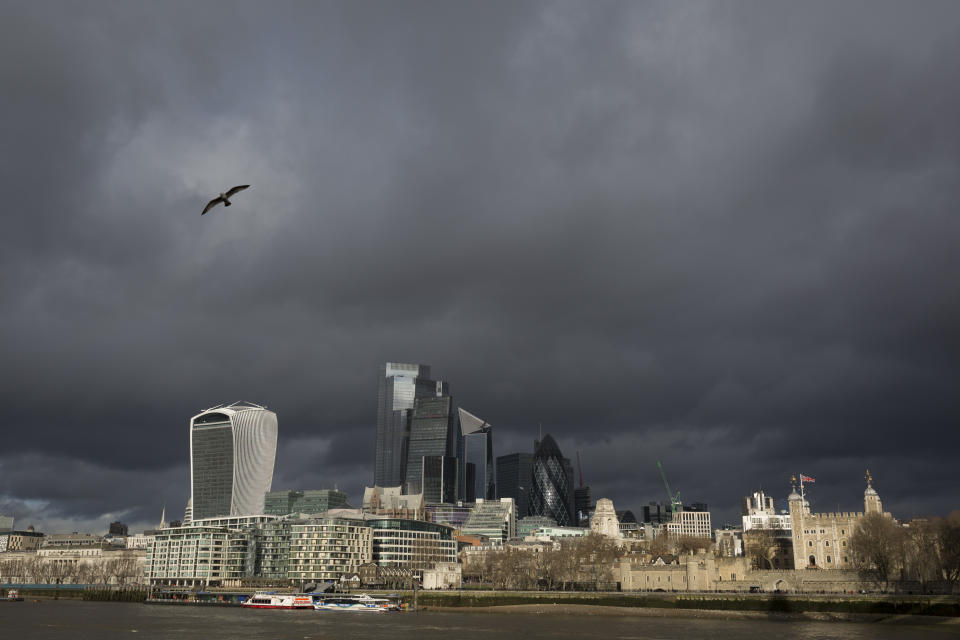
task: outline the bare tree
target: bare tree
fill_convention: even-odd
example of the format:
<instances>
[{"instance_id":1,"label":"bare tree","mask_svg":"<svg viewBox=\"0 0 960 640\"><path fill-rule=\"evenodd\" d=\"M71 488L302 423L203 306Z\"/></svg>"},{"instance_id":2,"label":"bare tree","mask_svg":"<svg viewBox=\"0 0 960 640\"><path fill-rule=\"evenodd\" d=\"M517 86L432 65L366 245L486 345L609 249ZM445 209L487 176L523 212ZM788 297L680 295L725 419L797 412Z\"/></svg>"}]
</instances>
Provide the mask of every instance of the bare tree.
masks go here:
<instances>
[{"instance_id":1,"label":"bare tree","mask_svg":"<svg viewBox=\"0 0 960 640\"><path fill-rule=\"evenodd\" d=\"M950 585L951 589L960 581L960 511L954 511L943 519L937 519L934 526L937 542L936 547L938 571L939 577Z\"/></svg>"},{"instance_id":2,"label":"bare tree","mask_svg":"<svg viewBox=\"0 0 960 640\"><path fill-rule=\"evenodd\" d=\"M90 572L93 582L106 585L109 581L111 574L111 567L109 566L109 562L101 557L96 559L90 566Z\"/></svg>"},{"instance_id":3,"label":"bare tree","mask_svg":"<svg viewBox=\"0 0 960 640\"><path fill-rule=\"evenodd\" d=\"M876 583L882 591L886 591L892 578L902 565L904 546L904 537L902 528L890 517L877 513L871 513L864 516L859 522L850 539L850 546L855 566L864 577Z\"/></svg>"},{"instance_id":4,"label":"bare tree","mask_svg":"<svg viewBox=\"0 0 960 640\"><path fill-rule=\"evenodd\" d=\"M938 576L937 527L935 521L921 520L914 520L904 531L903 566L903 578L919 581L923 593L927 592L929 582L936 580Z\"/></svg>"},{"instance_id":5,"label":"bare tree","mask_svg":"<svg viewBox=\"0 0 960 640\"><path fill-rule=\"evenodd\" d=\"M594 588L599 589L603 583L607 583L612 580L613 564L620 555L620 548L612 539L596 533L592 533L577 540L572 546L573 555L576 560L577 572L584 577L586 582L591 582Z\"/></svg>"},{"instance_id":6,"label":"bare tree","mask_svg":"<svg viewBox=\"0 0 960 640\"><path fill-rule=\"evenodd\" d=\"M46 575L50 582L58 584L69 582L73 575L73 562L69 559L60 558L53 559L46 563Z\"/></svg>"},{"instance_id":7,"label":"bare tree","mask_svg":"<svg viewBox=\"0 0 960 640\"><path fill-rule=\"evenodd\" d=\"M712 542L709 538L690 536L679 536L676 540L676 548L679 554L684 554L695 553L702 550L707 551L712 550Z\"/></svg>"},{"instance_id":8,"label":"bare tree","mask_svg":"<svg viewBox=\"0 0 960 640\"><path fill-rule=\"evenodd\" d=\"M78 584L89 584L93 579L93 574L90 563L83 561L77 563L75 574L75 582Z\"/></svg>"},{"instance_id":9,"label":"bare tree","mask_svg":"<svg viewBox=\"0 0 960 640\"><path fill-rule=\"evenodd\" d=\"M675 553L675 541L668 535L664 533L653 538L647 545L647 549L652 556L661 556Z\"/></svg>"},{"instance_id":10,"label":"bare tree","mask_svg":"<svg viewBox=\"0 0 960 640\"><path fill-rule=\"evenodd\" d=\"M51 571L52 563L49 559L36 556L29 561L29 570L33 578L35 583L49 583L51 579Z\"/></svg>"},{"instance_id":11,"label":"bare tree","mask_svg":"<svg viewBox=\"0 0 960 640\"><path fill-rule=\"evenodd\" d=\"M128 579L136 575L137 564L135 559L131 557L110 558L105 564L109 577L113 579L117 585L123 586Z\"/></svg>"},{"instance_id":12,"label":"bare tree","mask_svg":"<svg viewBox=\"0 0 960 640\"><path fill-rule=\"evenodd\" d=\"M768 570L773 568L772 561L773 557L776 553L777 545L773 531L769 529L751 529L743 533L743 541L745 554L751 563L751 568L755 570Z\"/></svg>"}]
</instances>

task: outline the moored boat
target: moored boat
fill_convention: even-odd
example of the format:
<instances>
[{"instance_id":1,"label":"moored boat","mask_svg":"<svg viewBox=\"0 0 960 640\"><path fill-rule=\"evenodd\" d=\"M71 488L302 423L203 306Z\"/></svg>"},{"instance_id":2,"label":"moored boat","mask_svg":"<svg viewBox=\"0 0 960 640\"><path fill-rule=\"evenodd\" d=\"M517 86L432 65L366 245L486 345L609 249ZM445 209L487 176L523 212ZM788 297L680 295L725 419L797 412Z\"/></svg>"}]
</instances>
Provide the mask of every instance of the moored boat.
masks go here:
<instances>
[{"instance_id":1,"label":"moored boat","mask_svg":"<svg viewBox=\"0 0 960 640\"><path fill-rule=\"evenodd\" d=\"M257 593L241 604L242 607L249 608L272 609L309 609L313 607L313 599L310 595L294 594Z\"/></svg>"},{"instance_id":2,"label":"moored boat","mask_svg":"<svg viewBox=\"0 0 960 640\"><path fill-rule=\"evenodd\" d=\"M356 595L325 595L318 598L313 605L316 611L343 611L366 612L382 612L399 610L397 603L385 598L374 598L366 594Z\"/></svg>"}]
</instances>

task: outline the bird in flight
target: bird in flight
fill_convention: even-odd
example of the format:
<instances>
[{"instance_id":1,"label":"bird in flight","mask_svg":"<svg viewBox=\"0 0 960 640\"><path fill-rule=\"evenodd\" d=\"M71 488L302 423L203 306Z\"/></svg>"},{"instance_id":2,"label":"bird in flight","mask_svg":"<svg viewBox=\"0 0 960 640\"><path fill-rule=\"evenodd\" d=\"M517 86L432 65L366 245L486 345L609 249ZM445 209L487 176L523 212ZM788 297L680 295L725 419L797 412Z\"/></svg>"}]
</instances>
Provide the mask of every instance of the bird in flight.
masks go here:
<instances>
[{"instance_id":1,"label":"bird in flight","mask_svg":"<svg viewBox=\"0 0 960 640\"><path fill-rule=\"evenodd\" d=\"M218 204L223 203L226 208L232 205L229 199L237 193L250 187L250 185L239 185L233 187L224 193L222 191L218 196L207 203L201 215L205 214Z\"/></svg>"}]
</instances>

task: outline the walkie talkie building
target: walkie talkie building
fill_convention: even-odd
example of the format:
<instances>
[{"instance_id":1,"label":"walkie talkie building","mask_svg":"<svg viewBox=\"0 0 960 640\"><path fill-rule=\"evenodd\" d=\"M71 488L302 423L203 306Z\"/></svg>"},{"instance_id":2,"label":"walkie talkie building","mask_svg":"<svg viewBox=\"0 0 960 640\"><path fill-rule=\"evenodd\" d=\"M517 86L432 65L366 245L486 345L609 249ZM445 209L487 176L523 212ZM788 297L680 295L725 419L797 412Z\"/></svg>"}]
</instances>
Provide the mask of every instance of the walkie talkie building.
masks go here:
<instances>
[{"instance_id":1,"label":"walkie talkie building","mask_svg":"<svg viewBox=\"0 0 960 640\"><path fill-rule=\"evenodd\" d=\"M261 406L248 403L235 403L206 410L190 419L190 453L192 520L221 516L262 514L264 510L264 496L271 488L276 452L278 426L276 414Z\"/></svg>"}]
</instances>

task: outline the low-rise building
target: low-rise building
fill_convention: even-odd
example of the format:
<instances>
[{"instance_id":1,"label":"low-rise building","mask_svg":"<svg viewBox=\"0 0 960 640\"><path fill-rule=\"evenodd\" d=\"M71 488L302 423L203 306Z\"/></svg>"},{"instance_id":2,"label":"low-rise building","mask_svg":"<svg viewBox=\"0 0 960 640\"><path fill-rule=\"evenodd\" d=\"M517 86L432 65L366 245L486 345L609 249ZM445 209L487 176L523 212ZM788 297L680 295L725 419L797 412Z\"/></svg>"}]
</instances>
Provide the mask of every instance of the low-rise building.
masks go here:
<instances>
[{"instance_id":1,"label":"low-rise building","mask_svg":"<svg viewBox=\"0 0 960 640\"><path fill-rule=\"evenodd\" d=\"M530 536L527 536L526 540L542 540L540 539L554 540L563 538L582 537L591 534L591 529L583 527L574 527L548 526L539 528L533 531Z\"/></svg>"},{"instance_id":2,"label":"low-rise building","mask_svg":"<svg viewBox=\"0 0 960 640\"><path fill-rule=\"evenodd\" d=\"M422 520L426 519L425 503L422 493L414 494L404 494L401 487L365 487L362 503L362 512L369 514L398 518Z\"/></svg>"},{"instance_id":3,"label":"low-rise building","mask_svg":"<svg viewBox=\"0 0 960 640\"><path fill-rule=\"evenodd\" d=\"M30 530L24 531L15 531L12 530L0 533L0 552L31 551L38 549L41 545L44 534Z\"/></svg>"},{"instance_id":4,"label":"low-rise building","mask_svg":"<svg viewBox=\"0 0 960 640\"><path fill-rule=\"evenodd\" d=\"M424 570L422 580L422 584L423 588L428 590L451 589L459 589L462 585L462 569L459 563L454 562L436 564L433 568Z\"/></svg>"}]
</instances>

